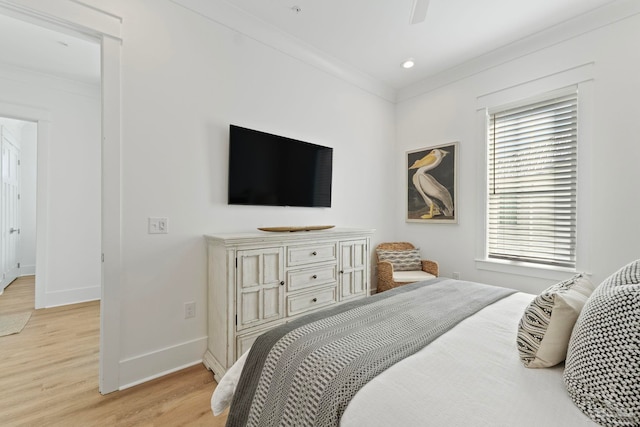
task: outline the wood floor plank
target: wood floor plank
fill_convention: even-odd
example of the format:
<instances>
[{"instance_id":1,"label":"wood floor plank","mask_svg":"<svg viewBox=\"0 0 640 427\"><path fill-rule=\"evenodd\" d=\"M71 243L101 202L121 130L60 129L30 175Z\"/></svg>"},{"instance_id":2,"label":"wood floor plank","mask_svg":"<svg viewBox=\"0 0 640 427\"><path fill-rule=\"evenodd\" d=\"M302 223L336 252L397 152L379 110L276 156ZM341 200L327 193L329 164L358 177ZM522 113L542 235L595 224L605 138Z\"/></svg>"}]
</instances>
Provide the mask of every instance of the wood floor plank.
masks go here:
<instances>
[{"instance_id":1,"label":"wood floor plank","mask_svg":"<svg viewBox=\"0 0 640 427\"><path fill-rule=\"evenodd\" d=\"M211 372L200 364L129 389L102 396L98 391L98 379L100 306L98 301L67 306L36 310L21 333L0 337L0 426L170 426L224 426L227 414L215 418L210 411L210 399L216 383ZM34 277L23 277L11 284L0 297L0 313L5 314L34 310Z\"/></svg>"}]
</instances>

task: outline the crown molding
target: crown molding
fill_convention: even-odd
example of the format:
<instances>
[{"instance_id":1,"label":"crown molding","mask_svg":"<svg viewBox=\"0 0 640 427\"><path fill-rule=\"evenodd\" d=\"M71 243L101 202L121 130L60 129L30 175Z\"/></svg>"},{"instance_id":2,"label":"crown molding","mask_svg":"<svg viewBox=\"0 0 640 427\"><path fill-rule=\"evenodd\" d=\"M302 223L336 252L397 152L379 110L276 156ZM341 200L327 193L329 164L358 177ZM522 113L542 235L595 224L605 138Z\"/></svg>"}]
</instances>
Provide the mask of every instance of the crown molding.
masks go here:
<instances>
[{"instance_id":1,"label":"crown molding","mask_svg":"<svg viewBox=\"0 0 640 427\"><path fill-rule=\"evenodd\" d=\"M636 15L640 13L640 1L634 0L620 0L596 9L514 42L468 61L458 66L453 67L397 91L397 103L402 102L491 69L517 59L613 24Z\"/></svg>"},{"instance_id":2,"label":"crown molding","mask_svg":"<svg viewBox=\"0 0 640 427\"><path fill-rule=\"evenodd\" d=\"M107 36L119 40L122 21L120 17L102 10L78 0L0 0L0 13L52 29L76 35L84 35L90 39L94 39L99 36ZM75 23L82 21L82 25Z\"/></svg>"},{"instance_id":3,"label":"crown molding","mask_svg":"<svg viewBox=\"0 0 640 427\"><path fill-rule=\"evenodd\" d=\"M173 3L218 24L238 32L251 39L334 76L384 100L395 103L396 99L396 90L388 86L368 75L352 67L308 44L286 33L225 1L195 0L169 0Z\"/></svg>"}]
</instances>

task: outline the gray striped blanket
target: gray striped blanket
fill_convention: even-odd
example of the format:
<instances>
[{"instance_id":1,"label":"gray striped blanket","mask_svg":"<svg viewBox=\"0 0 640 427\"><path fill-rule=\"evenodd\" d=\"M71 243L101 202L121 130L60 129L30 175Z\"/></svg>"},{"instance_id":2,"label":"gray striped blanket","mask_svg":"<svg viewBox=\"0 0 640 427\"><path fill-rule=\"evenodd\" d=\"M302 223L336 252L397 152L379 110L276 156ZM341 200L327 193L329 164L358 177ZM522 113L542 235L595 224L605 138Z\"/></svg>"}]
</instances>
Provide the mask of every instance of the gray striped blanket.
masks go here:
<instances>
[{"instance_id":1,"label":"gray striped blanket","mask_svg":"<svg viewBox=\"0 0 640 427\"><path fill-rule=\"evenodd\" d=\"M397 362L416 352L472 314L515 291L476 283L442 278L408 285L304 317L265 333L252 346L236 390L226 426L336 426L347 405L358 390L373 378Z\"/></svg>"}]
</instances>

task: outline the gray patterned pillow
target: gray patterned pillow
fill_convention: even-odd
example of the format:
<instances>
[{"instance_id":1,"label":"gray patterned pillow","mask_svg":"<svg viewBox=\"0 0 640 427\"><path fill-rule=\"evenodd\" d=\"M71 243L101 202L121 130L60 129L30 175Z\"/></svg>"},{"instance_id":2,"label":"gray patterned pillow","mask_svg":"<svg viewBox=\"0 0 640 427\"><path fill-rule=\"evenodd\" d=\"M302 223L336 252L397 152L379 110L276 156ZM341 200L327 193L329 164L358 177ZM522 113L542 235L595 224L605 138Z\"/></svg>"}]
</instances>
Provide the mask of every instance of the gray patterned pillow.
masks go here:
<instances>
[{"instance_id":1,"label":"gray patterned pillow","mask_svg":"<svg viewBox=\"0 0 640 427\"><path fill-rule=\"evenodd\" d=\"M520 359L527 368L542 368L554 366L565 359L572 330L580 312L594 289L594 284L580 273L569 279L549 287L534 299L526 309L519 323L517 338L517 343Z\"/></svg>"},{"instance_id":2,"label":"gray patterned pillow","mask_svg":"<svg viewBox=\"0 0 640 427\"><path fill-rule=\"evenodd\" d=\"M570 397L581 410L595 421L604 426L640 426L640 259L624 267L604 281L594 292L587 302L574 328L568 350L564 379Z\"/></svg>"},{"instance_id":3,"label":"gray patterned pillow","mask_svg":"<svg viewBox=\"0 0 640 427\"><path fill-rule=\"evenodd\" d=\"M376 250L379 261L388 261L392 263L394 271L411 271L422 270L421 258L419 249L406 250L388 250L378 249Z\"/></svg>"}]
</instances>

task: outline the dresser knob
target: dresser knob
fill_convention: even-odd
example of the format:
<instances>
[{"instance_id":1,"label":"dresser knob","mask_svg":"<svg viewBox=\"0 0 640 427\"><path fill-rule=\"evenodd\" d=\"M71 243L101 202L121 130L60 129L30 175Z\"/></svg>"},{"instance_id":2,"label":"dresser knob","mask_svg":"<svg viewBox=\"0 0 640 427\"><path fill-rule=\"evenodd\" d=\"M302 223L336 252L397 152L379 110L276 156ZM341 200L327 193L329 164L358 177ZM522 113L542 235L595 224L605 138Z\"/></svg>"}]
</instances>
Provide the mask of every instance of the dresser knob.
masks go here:
<instances>
[{"instance_id":1,"label":"dresser knob","mask_svg":"<svg viewBox=\"0 0 640 427\"><path fill-rule=\"evenodd\" d=\"M317 298L313 298L312 301L313 302L317 302Z\"/></svg>"},{"instance_id":2,"label":"dresser knob","mask_svg":"<svg viewBox=\"0 0 640 427\"><path fill-rule=\"evenodd\" d=\"M317 275L314 274L312 277L312 279L317 279Z\"/></svg>"},{"instance_id":3,"label":"dresser knob","mask_svg":"<svg viewBox=\"0 0 640 427\"><path fill-rule=\"evenodd\" d=\"M314 250L312 253L313 256L316 256L317 254L316 250L315 252Z\"/></svg>"},{"instance_id":4,"label":"dresser knob","mask_svg":"<svg viewBox=\"0 0 640 427\"><path fill-rule=\"evenodd\" d=\"M280 284L282 286L284 286L285 282L283 281L281 281Z\"/></svg>"},{"instance_id":5,"label":"dresser knob","mask_svg":"<svg viewBox=\"0 0 640 427\"><path fill-rule=\"evenodd\" d=\"M344 274L344 270L340 270L339 272L340 274Z\"/></svg>"}]
</instances>

